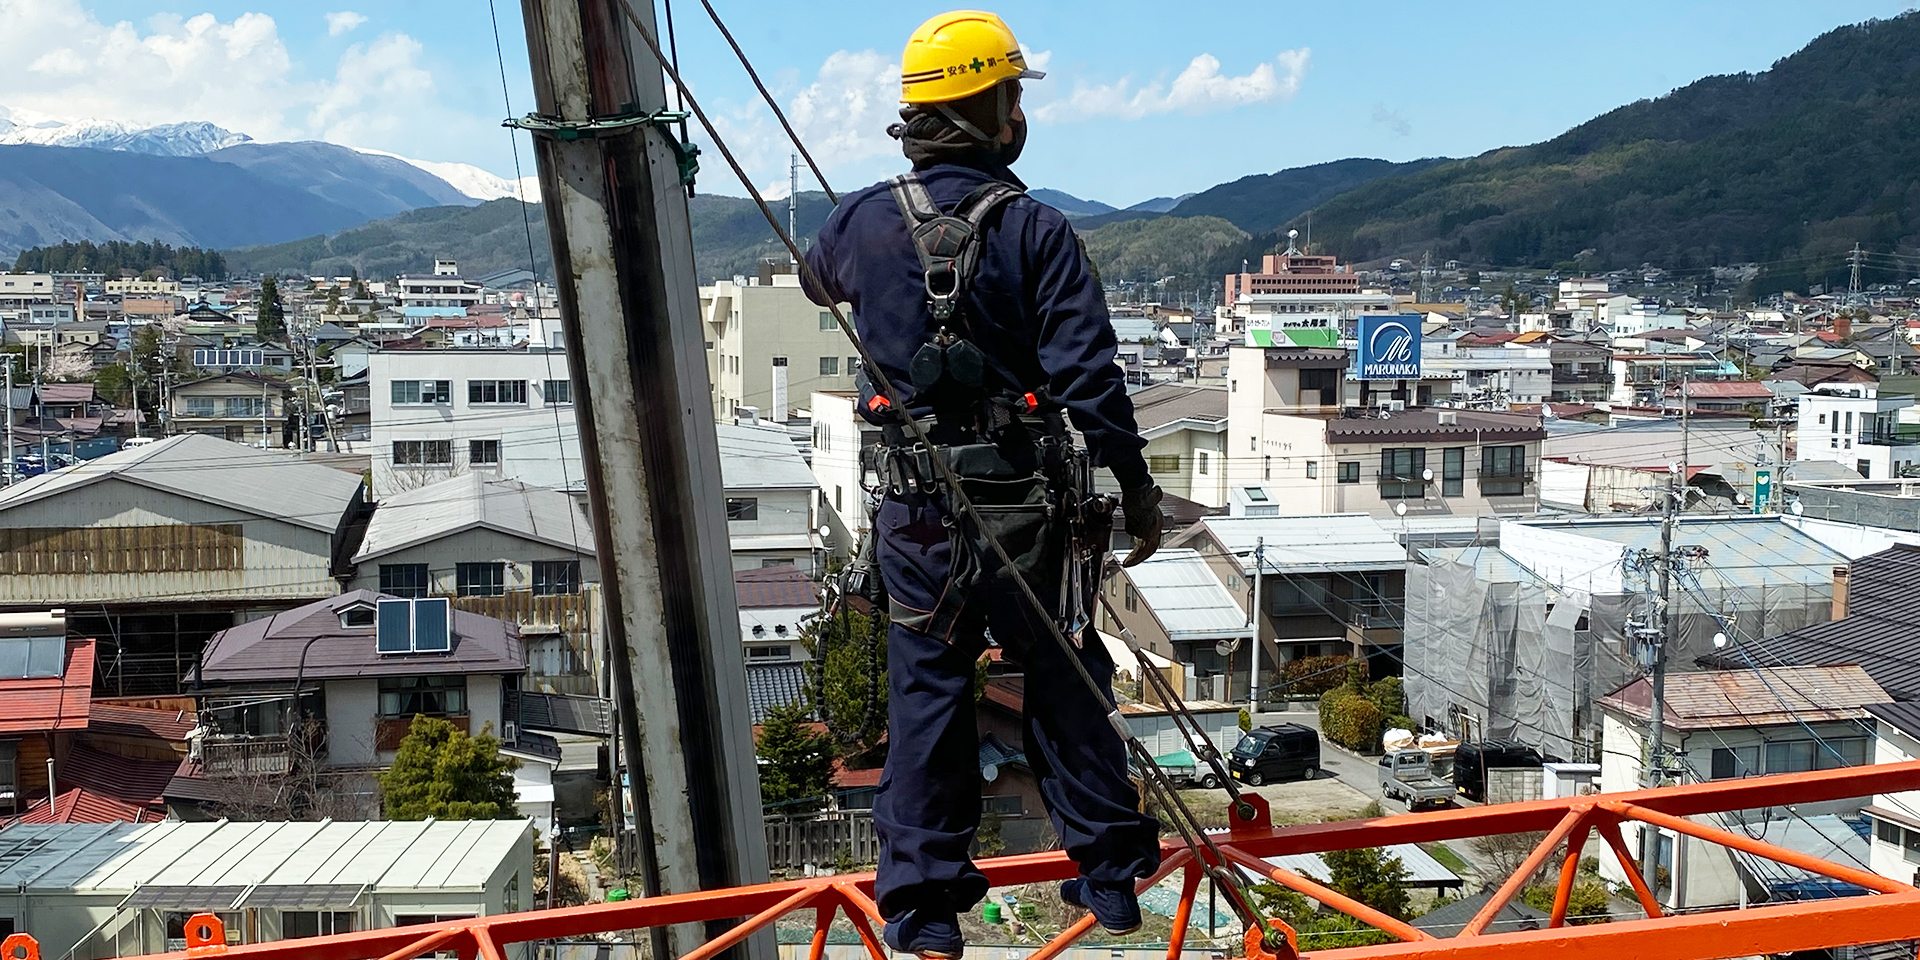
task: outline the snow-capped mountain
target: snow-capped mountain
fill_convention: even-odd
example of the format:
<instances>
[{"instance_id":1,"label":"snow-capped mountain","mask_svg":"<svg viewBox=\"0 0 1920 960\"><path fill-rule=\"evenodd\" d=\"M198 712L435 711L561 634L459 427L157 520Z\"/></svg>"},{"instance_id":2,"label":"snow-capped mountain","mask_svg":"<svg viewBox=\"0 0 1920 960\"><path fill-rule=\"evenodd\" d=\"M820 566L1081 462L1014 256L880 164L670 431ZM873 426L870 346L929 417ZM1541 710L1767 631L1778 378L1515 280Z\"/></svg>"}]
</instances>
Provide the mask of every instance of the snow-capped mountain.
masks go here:
<instances>
[{"instance_id":1,"label":"snow-capped mountain","mask_svg":"<svg viewBox=\"0 0 1920 960\"><path fill-rule=\"evenodd\" d=\"M0 144L29 144L114 150L165 156L196 156L249 141L251 137L201 121L141 126L118 121L86 119L68 121L26 111L0 107Z\"/></svg>"},{"instance_id":2,"label":"snow-capped mountain","mask_svg":"<svg viewBox=\"0 0 1920 960\"><path fill-rule=\"evenodd\" d=\"M440 178L464 195L483 201L517 196L525 202L537 203L541 200L538 176L526 176L521 178L517 189L514 181L469 164L449 162L423 161L383 151L356 148L361 153L397 159Z\"/></svg>"}]
</instances>

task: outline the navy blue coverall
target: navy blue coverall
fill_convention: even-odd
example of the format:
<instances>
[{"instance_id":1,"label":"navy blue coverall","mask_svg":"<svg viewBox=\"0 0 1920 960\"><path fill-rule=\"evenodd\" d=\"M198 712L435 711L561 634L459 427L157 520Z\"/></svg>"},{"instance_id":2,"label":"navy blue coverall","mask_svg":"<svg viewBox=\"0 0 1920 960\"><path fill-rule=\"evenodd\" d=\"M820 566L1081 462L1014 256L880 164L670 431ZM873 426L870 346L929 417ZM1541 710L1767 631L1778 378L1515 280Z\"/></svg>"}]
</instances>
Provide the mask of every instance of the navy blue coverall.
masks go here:
<instances>
[{"instance_id":1,"label":"navy blue coverall","mask_svg":"<svg viewBox=\"0 0 1920 960\"><path fill-rule=\"evenodd\" d=\"M986 629L1004 646L1025 650L1024 747L1063 847L1091 880L1116 883L1146 876L1159 864L1158 823L1139 810L1123 744L1107 723L1113 662L1100 642L1090 642L1078 653L1108 700L1102 703L1086 686L1015 587L980 587L967 601L959 626L950 637L936 638L894 623L889 628L889 752L873 811L881 844L877 904L889 919L916 908L965 910L985 896L988 881L968 857L980 816L981 776L972 684ZM1045 387L1083 434L1094 464L1110 468L1125 489L1150 482L1122 371L1114 363L1117 345L1099 285L1064 215L1038 201L1019 196L987 219L978 266L961 305L978 345L1007 379L1029 390ZM847 196L826 222L807 258L820 284L807 292L816 303L849 302L858 333L903 402L917 414L907 371L911 357L935 336L921 266L886 183ZM889 596L916 609L934 609L951 572L947 506L939 496L888 494L877 514L877 558ZM990 178L1020 184L1010 171L936 163L918 171L930 195L946 212Z\"/></svg>"}]
</instances>

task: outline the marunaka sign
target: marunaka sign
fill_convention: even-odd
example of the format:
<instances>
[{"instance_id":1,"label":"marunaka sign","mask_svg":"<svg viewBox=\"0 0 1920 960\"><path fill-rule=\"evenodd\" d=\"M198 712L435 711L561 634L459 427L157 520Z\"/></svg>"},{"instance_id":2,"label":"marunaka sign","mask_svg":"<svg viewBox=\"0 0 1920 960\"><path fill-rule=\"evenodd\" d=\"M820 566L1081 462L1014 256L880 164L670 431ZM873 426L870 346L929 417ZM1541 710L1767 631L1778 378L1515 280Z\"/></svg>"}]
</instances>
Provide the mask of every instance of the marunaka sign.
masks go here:
<instances>
[{"instance_id":1,"label":"marunaka sign","mask_svg":"<svg viewBox=\"0 0 1920 960\"><path fill-rule=\"evenodd\" d=\"M1418 380L1421 375L1421 317L1417 315L1363 315L1358 318L1356 374L1361 380Z\"/></svg>"}]
</instances>

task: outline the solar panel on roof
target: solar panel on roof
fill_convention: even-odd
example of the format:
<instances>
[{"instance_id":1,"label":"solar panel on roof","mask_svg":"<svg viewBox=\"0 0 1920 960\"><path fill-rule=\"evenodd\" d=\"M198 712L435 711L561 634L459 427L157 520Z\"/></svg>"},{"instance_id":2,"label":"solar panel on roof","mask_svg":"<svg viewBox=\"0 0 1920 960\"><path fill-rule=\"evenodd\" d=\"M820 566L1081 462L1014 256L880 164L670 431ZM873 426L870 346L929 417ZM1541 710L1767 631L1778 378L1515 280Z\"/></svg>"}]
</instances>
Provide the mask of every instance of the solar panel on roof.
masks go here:
<instances>
[{"instance_id":1,"label":"solar panel on roof","mask_svg":"<svg viewBox=\"0 0 1920 960\"><path fill-rule=\"evenodd\" d=\"M445 598L430 598L414 600L413 649L417 652L447 652L451 647L450 626L450 601Z\"/></svg>"},{"instance_id":2,"label":"solar panel on roof","mask_svg":"<svg viewBox=\"0 0 1920 960\"><path fill-rule=\"evenodd\" d=\"M64 663L65 641L63 637L0 637L0 679L57 678L62 676Z\"/></svg>"},{"instance_id":3,"label":"solar panel on roof","mask_svg":"<svg viewBox=\"0 0 1920 960\"><path fill-rule=\"evenodd\" d=\"M412 602L404 599L382 599L377 602L377 651L383 654L409 652L412 648L411 630L412 626Z\"/></svg>"},{"instance_id":4,"label":"solar panel on roof","mask_svg":"<svg viewBox=\"0 0 1920 960\"><path fill-rule=\"evenodd\" d=\"M366 884L260 884L251 888L234 907L273 907L283 909L342 909L356 907L368 889Z\"/></svg>"}]
</instances>

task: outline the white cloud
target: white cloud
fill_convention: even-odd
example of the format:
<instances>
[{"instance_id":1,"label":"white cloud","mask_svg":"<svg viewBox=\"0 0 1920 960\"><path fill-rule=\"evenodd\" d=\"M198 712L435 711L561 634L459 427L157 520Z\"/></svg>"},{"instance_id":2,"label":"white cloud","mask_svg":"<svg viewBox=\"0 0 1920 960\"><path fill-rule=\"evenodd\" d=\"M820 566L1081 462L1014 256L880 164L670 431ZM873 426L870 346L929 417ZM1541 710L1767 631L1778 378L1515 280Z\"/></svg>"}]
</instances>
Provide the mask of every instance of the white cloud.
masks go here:
<instances>
[{"instance_id":1,"label":"white cloud","mask_svg":"<svg viewBox=\"0 0 1920 960\"><path fill-rule=\"evenodd\" d=\"M140 23L100 21L80 0L0 0L0 33L11 50L32 51L31 55L0 58L0 107L71 120L86 118L145 125L204 120L263 141L313 139L454 159L446 154L502 137L493 121L449 107L418 40L398 32L351 45L334 64L315 64L312 71L295 62L272 16L245 12L226 22L207 12L189 17L163 12ZM366 24L367 17L348 10L326 14L329 34L342 35Z\"/></svg>"},{"instance_id":2,"label":"white cloud","mask_svg":"<svg viewBox=\"0 0 1920 960\"><path fill-rule=\"evenodd\" d=\"M1170 84L1159 80L1140 86L1129 76L1110 84L1077 84L1063 97L1036 106L1032 111L1037 122L1060 123L1102 117L1132 120L1168 113L1202 114L1256 103L1291 100L1298 92L1311 59L1308 47L1283 51L1272 62L1262 63L1244 76L1222 76L1220 60L1210 54L1198 54Z\"/></svg>"},{"instance_id":3,"label":"white cloud","mask_svg":"<svg viewBox=\"0 0 1920 960\"><path fill-rule=\"evenodd\" d=\"M337 37L354 30L368 22L368 18L360 13L349 11L338 11L325 14L329 36Z\"/></svg>"},{"instance_id":4,"label":"white cloud","mask_svg":"<svg viewBox=\"0 0 1920 960\"><path fill-rule=\"evenodd\" d=\"M898 62L873 50L838 51L827 56L811 83L784 97L781 105L799 137L830 179L834 172L880 156L897 153L899 145L884 133L888 125L898 120L899 70ZM785 199L788 191L788 159L794 148L762 102L755 100L732 109L709 110L728 146L756 178L766 180L761 191L771 199ZM702 165L726 182L712 181L723 193L738 189L724 165L717 162ZM801 177L801 191L818 189L803 162Z\"/></svg>"},{"instance_id":5,"label":"white cloud","mask_svg":"<svg viewBox=\"0 0 1920 960\"><path fill-rule=\"evenodd\" d=\"M1391 110L1381 103L1376 103L1373 107L1371 121L1385 127L1396 136L1401 137L1409 136L1411 132L1411 123L1405 115L1397 111Z\"/></svg>"}]
</instances>

